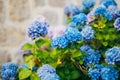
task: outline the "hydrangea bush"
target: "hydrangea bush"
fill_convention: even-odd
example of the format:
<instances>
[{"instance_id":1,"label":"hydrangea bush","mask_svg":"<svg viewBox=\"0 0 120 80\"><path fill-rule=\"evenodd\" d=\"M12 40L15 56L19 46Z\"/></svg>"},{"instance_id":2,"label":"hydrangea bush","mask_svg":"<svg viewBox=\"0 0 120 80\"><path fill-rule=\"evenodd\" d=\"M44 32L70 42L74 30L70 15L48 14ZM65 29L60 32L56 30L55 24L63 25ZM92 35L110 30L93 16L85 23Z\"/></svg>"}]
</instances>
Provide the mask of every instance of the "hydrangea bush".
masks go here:
<instances>
[{"instance_id":1,"label":"hydrangea bush","mask_svg":"<svg viewBox=\"0 0 120 80\"><path fill-rule=\"evenodd\" d=\"M21 46L19 52L23 57L24 61L24 64L20 66L14 63L10 62L3 64L3 65L0 71L1 76L0 74L2 80L120 80L120 26L120 10L117 6L117 4L115 0L100 0L99 6L94 9L93 9L95 5L95 0L82 0L82 5L80 8L73 4L74 3L69 3L65 6L64 11L66 15L66 26L54 28L50 26L48 20L42 16L40 16L33 21L30 25L27 32L29 37L31 40L27 41L23 44Z\"/></svg>"}]
</instances>

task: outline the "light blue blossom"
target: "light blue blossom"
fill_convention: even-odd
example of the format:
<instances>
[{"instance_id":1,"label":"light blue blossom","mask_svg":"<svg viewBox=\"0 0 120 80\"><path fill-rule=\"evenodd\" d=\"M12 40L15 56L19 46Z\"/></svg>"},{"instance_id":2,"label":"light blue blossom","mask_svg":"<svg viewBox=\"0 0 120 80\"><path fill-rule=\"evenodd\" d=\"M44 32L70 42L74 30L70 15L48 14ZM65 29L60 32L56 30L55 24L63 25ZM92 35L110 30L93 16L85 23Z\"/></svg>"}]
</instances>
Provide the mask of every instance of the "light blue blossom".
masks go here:
<instances>
[{"instance_id":1,"label":"light blue blossom","mask_svg":"<svg viewBox=\"0 0 120 80\"><path fill-rule=\"evenodd\" d=\"M86 8L90 8L94 7L95 3L95 0L82 0L82 5Z\"/></svg>"},{"instance_id":2,"label":"light blue blossom","mask_svg":"<svg viewBox=\"0 0 120 80\"><path fill-rule=\"evenodd\" d=\"M61 36L54 38L51 43L52 48L64 48L68 46L68 41L64 36Z\"/></svg>"},{"instance_id":3,"label":"light blue blossom","mask_svg":"<svg viewBox=\"0 0 120 80\"><path fill-rule=\"evenodd\" d=\"M83 52L87 52L92 48L88 45L84 45L80 47L80 51Z\"/></svg>"},{"instance_id":4,"label":"light blue blossom","mask_svg":"<svg viewBox=\"0 0 120 80\"><path fill-rule=\"evenodd\" d=\"M116 64L114 63L119 62L120 64L120 47L114 47L112 48L107 50L105 54L106 55L106 59L105 59L108 63L109 64Z\"/></svg>"},{"instance_id":5,"label":"light blue blossom","mask_svg":"<svg viewBox=\"0 0 120 80\"><path fill-rule=\"evenodd\" d=\"M67 3L69 4L65 5L64 9L64 13L69 16L70 15L76 15L80 13L80 11L78 7L71 3Z\"/></svg>"},{"instance_id":6,"label":"light blue blossom","mask_svg":"<svg viewBox=\"0 0 120 80\"><path fill-rule=\"evenodd\" d=\"M119 17L115 20L114 25L114 26L119 32L120 28L120 17Z\"/></svg>"},{"instance_id":7,"label":"light blue blossom","mask_svg":"<svg viewBox=\"0 0 120 80\"><path fill-rule=\"evenodd\" d=\"M82 35L77 29L69 27L66 31L65 34L65 38L71 43L75 42L83 40L82 39Z\"/></svg>"},{"instance_id":8,"label":"light blue blossom","mask_svg":"<svg viewBox=\"0 0 120 80\"><path fill-rule=\"evenodd\" d=\"M88 26L85 26L82 30L81 32L84 40L86 41L91 40L94 38L94 29L93 31L92 27Z\"/></svg>"}]
</instances>

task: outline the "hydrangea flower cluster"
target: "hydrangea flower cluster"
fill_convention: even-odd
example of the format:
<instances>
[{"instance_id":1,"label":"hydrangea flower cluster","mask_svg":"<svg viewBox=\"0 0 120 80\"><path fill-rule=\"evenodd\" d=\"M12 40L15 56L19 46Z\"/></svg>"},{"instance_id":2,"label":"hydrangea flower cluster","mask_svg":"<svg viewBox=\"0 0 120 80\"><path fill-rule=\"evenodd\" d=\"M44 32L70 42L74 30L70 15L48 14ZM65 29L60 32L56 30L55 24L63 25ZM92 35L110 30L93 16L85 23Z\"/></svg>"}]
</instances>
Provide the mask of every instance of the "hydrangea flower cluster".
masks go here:
<instances>
[{"instance_id":1,"label":"hydrangea flower cluster","mask_svg":"<svg viewBox=\"0 0 120 80\"><path fill-rule=\"evenodd\" d=\"M55 48L64 48L68 46L68 41L64 36L60 36L55 38L54 38L51 43L52 47Z\"/></svg>"},{"instance_id":2,"label":"hydrangea flower cluster","mask_svg":"<svg viewBox=\"0 0 120 80\"><path fill-rule=\"evenodd\" d=\"M41 79L42 80L60 80L58 75L56 74L56 70L51 66L47 64L44 65L38 69L37 73Z\"/></svg>"},{"instance_id":3,"label":"hydrangea flower cluster","mask_svg":"<svg viewBox=\"0 0 120 80\"><path fill-rule=\"evenodd\" d=\"M85 26L82 30L81 32L84 40L86 41L90 40L94 38L94 29L93 31L92 27L89 26Z\"/></svg>"},{"instance_id":4,"label":"hydrangea flower cluster","mask_svg":"<svg viewBox=\"0 0 120 80\"><path fill-rule=\"evenodd\" d=\"M105 54L106 56L106 60L108 63L109 64L114 64L118 62L120 63L120 47L114 47L112 48L107 50Z\"/></svg>"},{"instance_id":5,"label":"hydrangea flower cluster","mask_svg":"<svg viewBox=\"0 0 120 80\"><path fill-rule=\"evenodd\" d=\"M33 39L34 39L41 37L45 37L47 35L48 31L48 23L44 22L37 21L39 20L37 19L33 21L33 22L28 29L28 36Z\"/></svg>"},{"instance_id":6,"label":"hydrangea flower cluster","mask_svg":"<svg viewBox=\"0 0 120 80\"><path fill-rule=\"evenodd\" d=\"M102 68L101 72L101 76L102 80L117 80L119 75L118 70L117 71L114 67L110 66L105 66L107 67Z\"/></svg>"},{"instance_id":7,"label":"hydrangea flower cluster","mask_svg":"<svg viewBox=\"0 0 120 80\"><path fill-rule=\"evenodd\" d=\"M9 63L5 63L2 67L1 74L3 79L6 80L14 80L16 77L17 73L18 65L14 63L8 62Z\"/></svg>"},{"instance_id":8,"label":"hydrangea flower cluster","mask_svg":"<svg viewBox=\"0 0 120 80\"><path fill-rule=\"evenodd\" d=\"M74 15L72 16L79 14L80 12L79 8L73 4L72 3L68 3L64 8L64 13L69 16L70 15Z\"/></svg>"},{"instance_id":9,"label":"hydrangea flower cluster","mask_svg":"<svg viewBox=\"0 0 120 80\"><path fill-rule=\"evenodd\" d=\"M117 7L118 6L114 6L112 5L108 7L107 10L112 16L113 19L115 19L119 16L117 15L119 11Z\"/></svg>"},{"instance_id":10,"label":"hydrangea flower cluster","mask_svg":"<svg viewBox=\"0 0 120 80\"><path fill-rule=\"evenodd\" d=\"M100 16L101 15L105 17L109 20L112 20L112 14L109 13L111 12L108 12L106 8L104 6L100 6L96 8L94 12L95 17L96 16Z\"/></svg>"},{"instance_id":11,"label":"hydrangea flower cluster","mask_svg":"<svg viewBox=\"0 0 120 80\"><path fill-rule=\"evenodd\" d=\"M92 49L91 49L89 50L88 50L86 55L83 60L86 66L90 66L91 64L94 65L99 63L101 56L102 55L98 52L100 51L96 51Z\"/></svg>"},{"instance_id":12,"label":"hydrangea flower cluster","mask_svg":"<svg viewBox=\"0 0 120 80\"><path fill-rule=\"evenodd\" d=\"M100 78L101 74L102 73L100 73L103 67L102 65L97 64L93 67L95 68L90 68L88 72L88 73L92 80L101 80L101 76Z\"/></svg>"},{"instance_id":13,"label":"hydrangea flower cluster","mask_svg":"<svg viewBox=\"0 0 120 80\"><path fill-rule=\"evenodd\" d=\"M72 22L76 24L77 25L81 24L85 24L87 20L87 18L85 14L83 13L81 13L72 17Z\"/></svg>"},{"instance_id":14,"label":"hydrangea flower cluster","mask_svg":"<svg viewBox=\"0 0 120 80\"><path fill-rule=\"evenodd\" d=\"M95 0L82 0L82 5L86 8L90 8L94 7L95 3Z\"/></svg>"},{"instance_id":15,"label":"hydrangea flower cluster","mask_svg":"<svg viewBox=\"0 0 120 80\"><path fill-rule=\"evenodd\" d=\"M87 52L92 48L88 45L84 45L80 47L80 51L83 52Z\"/></svg>"},{"instance_id":16,"label":"hydrangea flower cluster","mask_svg":"<svg viewBox=\"0 0 120 80\"><path fill-rule=\"evenodd\" d=\"M114 23L114 26L119 32L120 28L120 17L116 19Z\"/></svg>"},{"instance_id":17,"label":"hydrangea flower cluster","mask_svg":"<svg viewBox=\"0 0 120 80\"><path fill-rule=\"evenodd\" d=\"M76 41L81 41L82 39L82 35L77 29L69 27L66 31L65 34L65 38L70 42L68 43L78 42Z\"/></svg>"},{"instance_id":18,"label":"hydrangea flower cluster","mask_svg":"<svg viewBox=\"0 0 120 80\"><path fill-rule=\"evenodd\" d=\"M101 5L103 5L107 8L111 5L116 6L118 4L114 1L116 0L102 0L100 1Z\"/></svg>"},{"instance_id":19,"label":"hydrangea flower cluster","mask_svg":"<svg viewBox=\"0 0 120 80\"><path fill-rule=\"evenodd\" d=\"M95 65L95 67L94 68L90 68L88 73L89 75L92 79L93 80L117 80L119 75L118 70L117 71L114 67L110 66L105 66L105 67L101 65Z\"/></svg>"}]
</instances>

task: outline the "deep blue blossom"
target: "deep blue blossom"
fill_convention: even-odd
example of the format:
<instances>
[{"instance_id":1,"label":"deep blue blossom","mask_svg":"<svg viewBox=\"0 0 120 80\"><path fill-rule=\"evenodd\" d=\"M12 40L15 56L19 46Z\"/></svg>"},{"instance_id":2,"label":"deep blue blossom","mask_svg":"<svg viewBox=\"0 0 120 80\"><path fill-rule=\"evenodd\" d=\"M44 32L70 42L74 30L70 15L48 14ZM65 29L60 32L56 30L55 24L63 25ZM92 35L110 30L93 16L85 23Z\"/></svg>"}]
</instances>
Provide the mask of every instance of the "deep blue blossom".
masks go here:
<instances>
[{"instance_id":1,"label":"deep blue blossom","mask_svg":"<svg viewBox=\"0 0 120 80\"><path fill-rule=\"evenodd\" d=\"M87 53L83 60L86 66L90 66L91 64L94 65L99 63L101 56L98 51L96 51L92 49L91 48L88 52L87 50Z\"/></svg>"},{"instance_id":2,"label":"deep blue blossom","mask_svg":"<svg viewBox=\"0 0 120 80\"><path fill-rule=\"evenodd\" d=\"M9 62L7 63L6 63L2 66L1 73L3 79L6 80L10 80L11 78L11 80L15 79L15 78L17 74L18 65L14 63L10 62Z\"/></svg>"},{"instance_id":3,"label":"deep blue blossom","mask_svg":"<svg viewBox=\"0 0 120 80\"><path fill-rule=\"evenodd\" d=\"M69 27L66 31L65 34L66 39L71 43L74 42L81 41L82 39L82 35L77 29Z\"/></svg>"},{"instance_id":4,"label":"deep blue blossom","mask_svg":"<svg viewBox=\"0 0 120 80\"><path fill-rule=\"evenodd\" d=\"M90 8L94 7L95 3L95 0L82 0L82 5L86 8Z\"/></svg>"},{"instance_id":5,"label":"deep blue blossom","mask_svg":"<svg viewBox=\"0 0 120 80\"><path fill-rule=\"evenodd\" d=\"M105 66L107 67L102 68L101 72L101 76L102 80L118 80L119 73L118 70L117 71L114 67L110 66Z\"/></svg>"},{"instance_id":6,"label":"deep blue blossom","mask_svg":"<svg viewBox=\"0 0 120 80\"><path fill-rule=\"evenodd\" d=\"M89 26L85 26L82 30L81 32L84 40L86 41L90 40L94 38L94 29L93 31L92 27Z\"/></svg>"},{"instance_id":7,"label":"deep blue blossom","mask_svg":"<svg viewBox=\"0 0 120 80\"><path fill-rule=\"evenodd\" d=\"M115 6L117 6L117 2L116 4L115 0L102 0L99 2L107 8L112 5Z\"/></svg>"},{"instance_id":8,"label":"deep blue blossom","mask_svg":"<svg viewBox=\"0 0 120 80\"><path fill-rule=\"evenodd\" d=\"M114 26L119 32L120 28L120 17L116 19L114 23Z\"/></svg>"},{"instance_id":9,"label":"deep blue blossom","mask_svg":"<svg viewBox=\"0 0 120 80\"><path fill-rule=\"evenodd\" d=\"M51 79L55 80L59 80L59 78L57 74L56 75L56 70L51 66L47 64L44 65L38 69L37 73L41 79L42 80L51 80ZM47 78L50 77L50 79Z\"/></svg>"},{"instance_id":10,"label":"deep blue blossom","mask_svg":"<svg viewBox=\"0 0 120 80\"><path fill-rule=\"evenodd\" d=\"M77 25L81 24L85 24L87 20L87 18L85 14L83 13L81 13L72 17L72 22L76 24Z\"/></svg>"},{"instance_id":11,"label":"deep blue blossom","mask_svg":"<svg viewBox=\"0 0 120 80\"><path fill-rule=\"evenodd\" d=\"M64 8L64 13L67 15L76 15L80 13L80 11L78 7L71 3L68 3Z\"/></svg>"},{"instance_id":12,"label":"deep blue blossom","mask_svg":"<svg viewBox=\"0 0 120 80\"><path fill-rule=\"evenodd\" d=\"M114 47L112 48L107 50L105 54L106 56L106 60L108 63L109 64L115 64L116 62L120 63L120 47Z\"/></svg>"},{"instance_id":13,"label":"deep blue blossom","mask_svg":"<svg viewBox=\"0 0 120 80\"><path fill-rule=\"evenodd\" d=\"M80 51L83 52L87 52L92 48L88 45L84 45L80 47Z\"/></svg>"},{"instance_id":14,"label":"deep blue blossom","mask_svg":"<svg viewBox=\"0 0 120 80\"><path fill-rule=\"evenodd\" d=\"M94 12L94 15L98 16L101 15L105 17L109 20L113 20L111 19L113 18L111 13L110 15L110 11L109 13L106 8L102 6L100 6L96 8Z\"/></svg>"},{"instance_id":15,"label":"deep blue blossom","mask_svg":"<svg viewBox=\"0 0 120 80\"><path fill-rule=\"evenodd\" d=\"M93 67L95 68L90 68L88 72L88 73L92 80L101 80L101 71L103 67L104 66L98 64Z\"/></svg>"},{"instance_id":16,"label":"deep blue blossom","mask_svg":"<svg viewBox=\"0 0 120 80\"><path fill-rule=\"evenodd\" d=\"M68 46L68 41L64 36L60 36L55 38L54 38L51 43L51 46L54 48L64 48Z\"/></svg>"},{"instance_id":17,"label":"deep blue blossom","mask_svg":"<svg viewBox=\"0 0 120 80\"><path fill-rule=\"evenodd\" d=\"M40 22L36 20L36 21L33 22L28 29L28 36L33 39L36 39L37 38L46 36L48 32L47 28L47 24L46 26L45 24Z\"/></svg>"}]
</instances>

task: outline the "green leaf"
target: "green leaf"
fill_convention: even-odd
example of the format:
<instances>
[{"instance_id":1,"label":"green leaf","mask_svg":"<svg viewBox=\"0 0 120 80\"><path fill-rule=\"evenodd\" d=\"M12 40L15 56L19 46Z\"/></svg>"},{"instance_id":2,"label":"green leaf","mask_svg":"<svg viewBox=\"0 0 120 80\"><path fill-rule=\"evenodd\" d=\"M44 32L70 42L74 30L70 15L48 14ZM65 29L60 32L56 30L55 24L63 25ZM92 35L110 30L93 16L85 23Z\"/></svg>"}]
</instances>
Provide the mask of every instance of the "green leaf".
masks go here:
<instances>
[{"instance_id":1,"label":"green leaf","mask_svg":"<svg viewBox=\"0 0 120 80\"><path fill-rule=\"evenodd\" d=\"M35 42L35 43L38 48L42 48L40 47L45 43L44 39L40 39L36 41Z\"/></svg>"},{"instance_id":2,"label":"green leaf","mask_svg":"<svg viewBox=\"0 0 120 80\"><path fill-rule=\"evenodd\" d=\"M40 79L37 73L33 72L31 76L30 77L31 80L40 80Z\"/></svg>"},{"instance_id":3,"label":"green leaf","mask_svg":"<svg viewBox=\"0 0 120 80\"><path fill-rule=\"evenodd\" d=\"M103 42L102 44L105 46L109 45L108 44L108 42Z\"/></svg>"},{"instance_id":4,"label":"green leaf","mask_svg":"<svg viewBox=\"0 0 120 80\"><path fill-rule=\"evenodd\" d=\"M72 71L71 74L71 78L74 80L78 79L80 76L80 72L76 70L77 71Z\"/></svg>"},{"instance_id":5,"label":"green leaf","mask_svg":"<svg viewBox=\"0 0 120 80\"><path fill-rule=\"evenodd\" d=\"M32 71L24 68L21 68L19 72L19 78L20 80L25 79L29 77L31 75Z\"/></svg>"},{"instance_id":6,"label":"green leaf","mask_svg":"<svg viewBox=\"0 0 120 80\"><path fill-rule=\"evenodd\" d=\"M77 57L81 56L83 54L79 51L80 50L76 51L73 55L74 58Z\"/></svg>"},{"instance_id":7,"label":"green leaf","mask_svg":"<svg viewBox=\"0 0 120 80\"><path fill-rule=\"evenodd\" d=\"M22 46L22 50L32 50L33 47L32 44L27 43Z\"/></svg>"},{"instance_id":8,"label":"green leaf","mask_svg":"<svg viewBox=\"0 0 120 80\"><path fill-rule=\"evenodd\" d=\"M33 55L31 55L26 57L25 58L25 62L29 62L32 58L33 60Z\"/></svg>"},{"instance_id":9,"label":"green leaf","mask_svg":"<svg viewBox=\"0 0 120 80\"><path fill-rule=\"evenodd\" d=\"M28 63L28 68L32 69L35 65L35 64L31 59Z\"/></svg>"}]
</instances>

